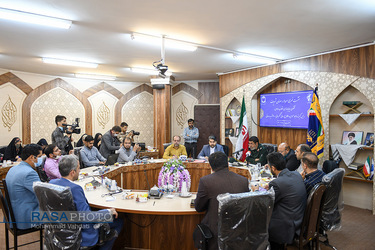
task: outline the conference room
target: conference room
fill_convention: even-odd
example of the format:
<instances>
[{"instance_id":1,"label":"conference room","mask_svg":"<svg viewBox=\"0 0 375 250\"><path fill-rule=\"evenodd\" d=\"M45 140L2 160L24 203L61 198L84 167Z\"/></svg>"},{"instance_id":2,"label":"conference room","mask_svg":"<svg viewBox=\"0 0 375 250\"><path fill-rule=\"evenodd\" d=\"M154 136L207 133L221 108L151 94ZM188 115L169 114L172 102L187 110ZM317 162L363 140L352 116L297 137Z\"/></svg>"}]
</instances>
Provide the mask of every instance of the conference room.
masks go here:
<instances>
[{"instance_id":1,"label":"conference room","mask_svg":"<svg viewBox=\"0 0 375 250\"><path fill-rule=\"evenodd\" d=\"M215 135L218 143L228 149L227 157L235 157L237 140L242 131L239 126L242 106L245 105L248 135L259 137L260 144L278 145L286 141L293 150L307 140L307 123L293 127L288 119L276 120L277 112L291 110L278 104L275 110L268 101L277 95L287 101L288 94L301 100L292 116L306 122L308 111L300 111L302 98L308 100L304 103L309 110L308 97L317 86L324 134L324 148L319 162L341 159L339 167L345 170L342 189L344 205L342 228L329 234L331 243L340 249L348 249L356 243L355 234L368 230L358 230L350 237L342 236L350 230L345 223L363 223L352 219L358 215L365 216L363 229L373 226L375 206L373 180L363 172L363 167L369 158L370 168L374 153L373 146L364 145L374 132L375 76L373 61L375 52L374 5L371 1L316 3L296 3L241 1L231 5L221 0L215 4L198 2L174 3L167 1L136 3L117 1L106 3L99 1L31 1L3 1L0 5L0 30L3 35L0 39L0 101L2 120L0 128L1 146L7 146L15 137L19 138L23 146L44 139L51 145L51 134L56 128L55 115L65 115L70 126L79 118L79 133L72 133L72 147L84 135L104 134L124 121L128 124L127 132L133 130L140 133L133 137L135 143L145 145L138 156L147 157L149 166L142 168L119 166L108 174L125 190L148 189L146 175L151 188L157 181L158 174L163 164L160 160L168 143L172 143L174 134L182 136L190 118L194 120L194 126L200 130L196 143L197 154L209 143L208 136ZM136 234L125 240L125 247L161 249L166 241L184 241L188 233L191 240L193 232L179 231L180 236L170 239L163 235L155 241L157 246L151 244L143 233ZM191 192L197 192L200 178L211 173L209 163L186 162L186 166L192 178ZM186 216L184 224L193 229L205 215L190 208L190 198L175 197L186 202L191 214L174 216ZM150 224L154 218L151 212L143 223L126 221L131 230ZM9 10L23 15L22 22L6 19L3 13ZM43 19L39 24L25 23L26 16L55 17L51 20ZM243 170L245 166L229 168L251 180L249 171ZM354 146L344 145L352 131L358 144ZM40 25L52 23L61 19L63 28ZM348 162L345 146L356 148ZM1 179L5 177L10 165L4 162L9 166L0 168ZM362 242L364 248L374 245L370 235L367 242ZM188 46L183 49L172 47L173 43ZM19 237L20 242L29 240L29 235ZM105 207L105 203L92 207L96 209ZM125 207L121 216L137 216L127 214ZM0 232L1 242L5 242L4 233ZM37 249L39 244L32 244L30 248ZM152 206L153 199L145 204ZM182 137L181 145L186 144ZM159 231L167 230L160 226Z\"/></svg>"}]
</instances>

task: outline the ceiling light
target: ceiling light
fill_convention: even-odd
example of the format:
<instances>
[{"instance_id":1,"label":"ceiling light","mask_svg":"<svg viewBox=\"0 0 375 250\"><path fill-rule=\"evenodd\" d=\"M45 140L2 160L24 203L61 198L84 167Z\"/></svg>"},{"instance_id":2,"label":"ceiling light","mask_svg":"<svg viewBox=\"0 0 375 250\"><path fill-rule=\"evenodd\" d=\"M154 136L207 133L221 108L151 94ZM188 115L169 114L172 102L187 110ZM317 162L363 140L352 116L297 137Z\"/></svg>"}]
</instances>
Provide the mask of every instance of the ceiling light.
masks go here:
<instances>
[{"instance_id":1,"label":"ceiling light","mask_svg":"<svg viewBox=\"0 0 375 250\"><path fill-rule=\"evenodd\" d=\"M233 58L241 60L244 60L254 62L269 64L274 64L278 61L276 60L271 58L260 56L248 54L233 53Z\"/></svg>"},{"instance_id":2,"label":"ceiling light","mask_svg":"<svg viewBox=\"0 0 375 250\"><path fill-rule=\"evenodd\" d=\"M165 46L169 48L185 50L189 51L193 51L197 50L197 46L192 44L192 43L181 41L174 39L166 37L164 37L165 39ZM162 37L137 33L133 33L132 35L131 33L131 39L134 40L145 43L160 46L160 42Z\"/></svg>"},{"instance_id":3,"label":"ceiling light","mask_svg":"<svg viewBox=\"0 0 375 250\"><path fill-rule=\"evenodd\" d=\"M83 73L76 73L75 76L77 78L93 79L100 80L108 80L112 81L116 80L116 76L108 75L89 74Z\"/></svg>"},{"instance_id":4,"label":"ceiling light","mask_svg":"<svg viewBox=\"0 0 375 250\"><path fill-rule=\"evenodd\" d=\"M41 15L37 14L31 13L15 10L0 8L0 18L5 19L23 22L41 25L48 26L56 27L58 28L69 29L73 21L58 18Z\"/></svg>"},{"instance_id":5,"label":"ceiling light","mask_svg":"<svg viewBox=\"0 0 375 250\"><path fill-rule=\"evenodd\" d=\"M48 58L42 58L42 59L44 63L55 64L73 66L83 67L92 68L96 68L99 66L97 65L99 64L90 62L74 61L66 60L62 59Z\"/></svg>"},{"instance_id":6,"label":"ceiling light","mask_svg":"<svg viewBox=\"0 0 375 250\"><path fill-rule=\"evenodd\" d=\"M130 69L132 72L145 74L152 75L159 75L159 71L155 69L138 68L130 68ZM170 71L166 71L168 72L165 72L166 77L167 76L171 76L173 73Z\"/></svg>"}]
</instances>

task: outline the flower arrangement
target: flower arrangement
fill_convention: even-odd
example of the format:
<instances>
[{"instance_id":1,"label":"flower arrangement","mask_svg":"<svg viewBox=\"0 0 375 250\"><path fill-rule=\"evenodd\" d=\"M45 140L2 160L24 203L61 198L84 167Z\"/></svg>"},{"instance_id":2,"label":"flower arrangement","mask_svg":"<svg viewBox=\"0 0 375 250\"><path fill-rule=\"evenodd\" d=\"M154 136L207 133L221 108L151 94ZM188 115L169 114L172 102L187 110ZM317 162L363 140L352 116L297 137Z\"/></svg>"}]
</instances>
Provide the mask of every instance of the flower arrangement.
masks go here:
<instances>
[{"instance_id":1,"label":"flower arrangement","mask_svg":"<svg viewBox=\"0 0 375 250\"><path fill-rule=\"evenodd\" d=\"M158 184L159 188L163 188L168 186L171 185L176 188L178 192L181 192L182 184L184 182L186 182L187 190L190 190L191 182L191 180L190 175L188 171L182 163L182 161L174 159L171 159L164 163L164 164L159 173L158 182Z\"/></svg>"}]
</instances>

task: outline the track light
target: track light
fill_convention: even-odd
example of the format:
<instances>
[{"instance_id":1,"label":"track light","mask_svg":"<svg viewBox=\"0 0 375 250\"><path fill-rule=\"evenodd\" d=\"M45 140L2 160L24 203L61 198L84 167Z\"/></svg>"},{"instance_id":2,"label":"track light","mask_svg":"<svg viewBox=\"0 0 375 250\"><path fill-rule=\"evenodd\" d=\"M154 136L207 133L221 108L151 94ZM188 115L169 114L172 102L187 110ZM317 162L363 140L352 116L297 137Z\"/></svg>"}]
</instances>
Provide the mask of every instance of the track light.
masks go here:
<instances>
[{"instance_id":1,"label":"track light","mask_svg":"<svg viewBox=\"0 0 375 250\"><path fill-rule=\"evenodd\" d=\"M45 63L62 65L73 66L83 67L90 68L97 68L99 64L90 62L74 61L61 59L51 58L42 58L43 62Z\"/></svg>"}]
</instances>

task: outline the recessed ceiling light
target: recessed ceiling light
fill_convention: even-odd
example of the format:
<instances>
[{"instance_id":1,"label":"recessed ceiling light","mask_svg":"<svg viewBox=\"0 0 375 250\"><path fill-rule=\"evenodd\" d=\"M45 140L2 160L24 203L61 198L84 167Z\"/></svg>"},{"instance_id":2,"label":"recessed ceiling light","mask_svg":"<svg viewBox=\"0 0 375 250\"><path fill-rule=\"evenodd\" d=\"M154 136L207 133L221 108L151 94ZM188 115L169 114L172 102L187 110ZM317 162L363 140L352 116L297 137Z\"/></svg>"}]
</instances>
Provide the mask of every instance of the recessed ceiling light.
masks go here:
<instances>
[{"instance_id":1,"label":"recessed ceiling light","mask_svg":"<svg viewBox=\"0 0 375 250\"><path fill-rule=\"evenodd\" d=\"M36 14L32 13L15 10L3 8L0 8L0 18L10 20L22 22L35 24L54 27L59 28L65 29L69 29L72 23L72 21L64 19Z\"/></svg>"}]
</instances>

